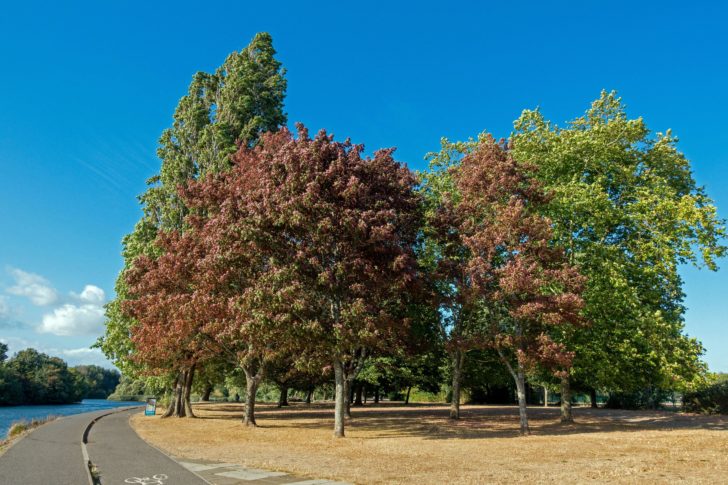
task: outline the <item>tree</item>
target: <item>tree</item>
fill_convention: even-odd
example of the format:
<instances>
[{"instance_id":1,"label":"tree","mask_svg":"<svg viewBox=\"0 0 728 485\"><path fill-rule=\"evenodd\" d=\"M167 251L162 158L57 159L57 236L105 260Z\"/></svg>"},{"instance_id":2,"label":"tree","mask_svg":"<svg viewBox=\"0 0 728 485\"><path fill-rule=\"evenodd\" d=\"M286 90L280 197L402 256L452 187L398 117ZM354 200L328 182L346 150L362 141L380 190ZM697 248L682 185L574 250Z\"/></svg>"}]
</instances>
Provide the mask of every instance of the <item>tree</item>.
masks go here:
<instances>
[{"instance_id":1,"label":"tree","mask_svg":"<svg viewBox=\"0 0 728 485\"><path fill-rule=\"evenodd\" d=\"M97 399L105 399L112 394L119 383L121 376L117 370L106 369L95 365L78 365L72 369L84 380L84 398Z\"/></svg>"},{"instance_id":2,"label":"tree","mask_svg":"<svg viewBox=\"0 0 728 485\"><path fill-rule=\"evenodd\" d=\"M283 106L287 84L284 70L276 59L271 36L260 32L244 50L231 54L214 74L199 72L194 75L187 94L180 101L175 111L172 127L164 131L159 141L158 155L162 163L159 174L149 179L147 191L139 197L144 214L131 233L122 240L124 265L115 285L116 298L107 305L106 334L96 343L113 362L128 375L142 371L131 357L136 351L130 337L135 322L121 307L127 296L125 274L138 256L157 257L160 251L153 244L159 230L182 231L188 210L179 196L178 188L190 181L229 168L229 155L236 151L238 144L254 145L260 132L276 130L287 122ZM180 374L176 378L177 382L184 381L191 386L191 381Z\"/></svg>"},{"instance_id":3,"label":"tree","mask_svg":"<svg viewBox=\"0 0 728 485\"><path fill-rule=\"evenodd\" d=\"M372 351L388 345L396 345L407 321L397 318L406 298L406 289L417 280L417 267L413 250L419 227L418 198L414 191L416 179L408 169L393 159L391 150L379 150L370 158L361 157L362 147L346 142L336 142L322 130L312 140L303 126L298 124L298 139L286 130L262 138L260 158L268 164L265 172L270 178L262 186L271 209L272 223L268 235L281 256L276 262L279 274L286 275L284 293L296 298L297 320L305 323L296 340L305 344L301 353L309 358L326 357L332 363L336 382L335 436L343 438L348 389Z\"/></svg>"},{"instance_id":4,"label":"tree","mask_svg":"<svg viewBox=\"0 0 728 485\"><path fill-rule=\"evenodd\" d=\"M481 325L479 318L480 301L470 289L471 283L465 271L470 255L459 229L457 205L461 197L454 177L463 156L477 147L480 142L485 140L485 134L478 141L458 142L453 143L444 138L441 141L441 152L428 153L426 157L429 161L429 170L419 174L421 180L420 191L423 201L425 222L423 227L424 243L417 249L420 263L430 277L437 300L435 304L439 312L442 333L446 338L445 346L450 358L451 396L450 419L459 419L463 370L468 352L479 345Z\"/></svg>"},{"instance_id":5,"label":"tree","mask_svg":"<svg viewBox=\"0 0 728 485\"><path fill-rule=\"evenodd\" d=\"M174 397L165 416L194 417L191 407L190 396L195 367L201 362L213 355L201 333L206 323L220 317L224 310L205 285L205 273L200 271L200 263L204 257L204 249L197 238L199 234L194 231L187 231L181 234L177 232L160 232L156 243L162 252L161 257L151 258L143 255L134 260L134 265L125 275L128 290L127 299L123 304L122 310L137 323L131 329L131 337L135 350L133 359L149 373L158 375L173 371L177 374Z\"/></svg>"},{"instance_id":6,"label":"tree","mask_svg":"<svg viewBox=\"0 0 728 485\"><path fill-rule=\"evenodd\" d=\"M538 166L536 176L553 196L543 211L553 222L555 242L565 248L570 261L587 277L584 314L591 326L565 331L561 340L576 352L571 377L575 385L586 390L632 391L651 386L673 389L690 388L694 380L706 371L699 357L703 350L699 342L683 334L684 296L678 269L680 264L703 264L712 270L717 269L716 260L725 254L723 221L717 218L715 207L703 188L698 187L691 174L690 163L677 148L677 140L670 132L651 134L642 118L630 119L616 93L603 92L586 113L562 128L547 121L539 111L526 110L515 123L513 155L518 160ZM566 378L562 383L563 421L571 421L568 393L571 382Z\"/></svg>"},{"instance_id":7,"label":"tree","mask_svg":"<svg viewBox=\"0 0 728 485\"><path fill-rule=\"evenodd\" d=\"M10 359L0 366L0 380L4 380L9 393L12 397L6 398L9 404L66 404L78 402L82 399L84 391L84 384L82 378L65 364L62 359L48 356L33 349L29 348L18 352Z\"/></svg>"},{"instance_id":8,"label":"tree","mask_svg":"<svg viewBox=\"0 0 728 485\"><path fill-rule=\"evenodd\" d=\"M470 254L465 270L473 297L483 300L479 318L486 322L483 343L494 347L513 378L517 387L521 435L529 434L526 404L525 376L528 369L543 365L562 373L569 369L573 354L552 339L553 328L580 322L582 278L574 266L569 265L562 249L551 244L552 234L549 221L538 212L547 199L542 189L533 177L534 167L516 163L506 148L499 145L491 138L486 138L474 151L464 157L453 177L461 197L456 207L458 217L458 229Z\"/></svg>"},{"instance_id":9,"label":"tree","mask_svg":"<svg viewBox=\"0 0 728 485\"><path fill-rule=\"evenodd\" d=\"M286 338L296 321L293 316L302 304L291 290L290 273L280 263L290 249L290 242L280 238L279 208L277 200L269 194L277 190L271 166L271 158L276 156L289 133L284 130L279 137L274 134L265 135L254 147L241 146L233 158L232 170L215 174L182 190L183 202L193 210L186 220L188 231L184 234L198 244L195 275L188 278L187 289L211 300L209 305L218 309L216 315L204 320L196 333L207 348L220 358L224 358L245 375L246 386L245 425L255 426L255 399L258 388L272 362L290 353L291 340Z\"/></svg>"}]
</instances>

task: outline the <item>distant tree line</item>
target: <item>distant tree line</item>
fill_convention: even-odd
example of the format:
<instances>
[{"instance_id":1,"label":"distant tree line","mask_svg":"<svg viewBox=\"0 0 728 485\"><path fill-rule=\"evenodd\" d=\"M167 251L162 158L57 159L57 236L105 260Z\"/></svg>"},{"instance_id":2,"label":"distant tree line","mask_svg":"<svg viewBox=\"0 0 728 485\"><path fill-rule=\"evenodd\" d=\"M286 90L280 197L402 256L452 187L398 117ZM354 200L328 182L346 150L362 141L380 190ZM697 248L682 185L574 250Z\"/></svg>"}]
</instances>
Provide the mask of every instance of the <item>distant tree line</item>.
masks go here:
<instances>
[{"instance_id":1,"label":"distant tree line","mask_svg":"<svg viewBox=\"0 0 728 485\"><path fill-rule=\"evenodd\" d=\"M334 433L341 438L352 407L388 393L408 401L412 392L429 391L451 402L450 417L457 420L464 400L518 402L521 434L529 434L526 404L558 394L562 422L571 422L573 394L584 394L596 407L600 394L625 407L630 402L659 404L664 394L702 389L707 383L702 344L685 334L681 265L692 264L716 270L716 260L725 254L725 227L670 131L652 134L642 118L629 118L619 97L603 91L585 113L562 127L547 120L539 110L524 110L506 141L484 132L461 143L442 139L440 150L426 155L430 168L417 174L395 159L393 149L380 150L366 157L362 146L338 140L323 130L312 136L302 124L290 130L283 107L287 83L269 34L262 33L244 49L230 55L215 73L197 73L159 141L160 171L140 198L144 215L123 242L124 266L116 283L116 299L107 306L108 326L98 345L127 376L162 382L170 399L166 416L193 417L191 393L208 398L216 387L245 399L245 424L255 426L255 402L260 386L272 385L280 390L279 403L284 406L291 388L310 401L316 392L335 401Z\"/></svg>"},{"instance_id":2,"label":"distant tree line","mask_svg":"<svg viewBox=\"0 0 728 485\"><path fill-rule=\"evenodd\" d=\"M104 399L116 388L120 378L120 372L93 365L82 365L70 368L61 358L52 357L29 348L18 352L9 359L7 354L8 346L0 342L0 405L49 404L66 404L78 402L85 398Z\"/></svg>"}]
</instances>

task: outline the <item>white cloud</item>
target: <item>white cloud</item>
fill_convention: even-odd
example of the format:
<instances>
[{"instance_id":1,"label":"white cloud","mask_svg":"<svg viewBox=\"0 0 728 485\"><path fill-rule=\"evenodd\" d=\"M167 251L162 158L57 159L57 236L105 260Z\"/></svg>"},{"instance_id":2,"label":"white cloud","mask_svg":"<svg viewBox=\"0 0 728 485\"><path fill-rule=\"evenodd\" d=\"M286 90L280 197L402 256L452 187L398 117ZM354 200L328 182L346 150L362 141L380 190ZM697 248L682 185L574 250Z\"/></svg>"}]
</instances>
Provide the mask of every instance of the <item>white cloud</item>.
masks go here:
<instances>
[{"instance_id":1,"label":"white cloud","mask_svg":"<svg viewBox=\"0 0 728 485\"><path fill-rule=\"evenodd\" d=\"M51 306L52 310L48 311L43 315L41 324L36 326L36 330L41 333L49 333L60 336L94 335L103 331L105 294L104 290L97 286L90 284L85 285L80 293L70 292L70 296L61 300L57 291L45 277L15 268L9 268L8 271L15 280L15 285L6 290L9 294L26 297L35 305L42 306ZM0 295L0 328L4 327L8 328L20 325L12 316L12 310L4 299Z\"/></svg>"},{"instance_id":2,"label":"white cloud","mask_svg":"<svg viewBox=\"0 0 728 485\"><path fill-rule=\"evenodd\" d=\"M86 335L91 335L100 333L103 329L104 317L104 310L102 306L98 304L86 304L80 305L64 304L61 307L54 309L52 313L48 313L43 316L42 323L37 329L40 333L50 333L61 336Z\"/></svg>"},{"instance_id":3,"label":"white cloud","mask_svg":"<svg viewBox=\"0 0 728 485\"><path fill-rule=\"evenodd\" d=\"M113 368L113 366L105 357L100 349L86 347L67 349L52 347L48 347L36 341L32 342L21 338L13 337L7 338L0 338L0 342L7 344L9 347L9 357L21 350L28 348L33 348L42 353L58 357L66 361L69 366L82 365L89 365L93 364L108 368Z\"/></svg>"},{"instance_id":4,"label":"white cloud","mask_svg":"<svg viewBox=\"0 0 728 485\"><path fill-rule=\"evenodd\" d=\"M71 295L75 298L89 304L95 304L99 305L104 303L105 299L105 294L104 290L94 285L86 285L81 293L77 294L72 292Z\"/></svg>"},{"instance_id":5,"label":"white cloud","mask_svg":"<svg viewBox=\"0 0 728 485\"><path fill-rule=\"evenodd\" d=\"M29 298L34 305L45 306L55 303L58 299L58 293L44 277L15 268L10 268L9 272L15 280L15 285L7 289L8 293Z\"/></svg>"},{"instance_id":6,"label":"white cloud","mask_svg":"<svg viewBox=\"0 0 728 485\"><path fill-rule=\"evenodd\" d=\"M110 363L99 349L83 347L82 348L70 349L62 349L57 351L51 350L51 353L57 355L66 361L70 366L81 365L99 365L105 367L110 367Z\"/></svg>"}]
</instances>

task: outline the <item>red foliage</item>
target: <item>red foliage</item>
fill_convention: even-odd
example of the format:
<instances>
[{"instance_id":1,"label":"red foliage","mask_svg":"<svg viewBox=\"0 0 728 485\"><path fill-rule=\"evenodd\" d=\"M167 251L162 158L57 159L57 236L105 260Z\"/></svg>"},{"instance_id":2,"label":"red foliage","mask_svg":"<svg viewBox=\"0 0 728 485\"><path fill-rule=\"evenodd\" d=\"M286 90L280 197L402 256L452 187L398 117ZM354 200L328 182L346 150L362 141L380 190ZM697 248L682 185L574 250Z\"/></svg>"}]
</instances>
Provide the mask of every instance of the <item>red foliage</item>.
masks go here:
<instances>
[{"instance_id":1,"label":"red foliage","mask_svg":"<svg viewBox=\"0 0 728 485\"><path fill-rule=\"evenodd\" d=\"M552 235L550 221L538 213L547 197L533 176L533 167L515 162L507 149L490 138L463 159L458 171L454 175L461 199L457 207L460 235L470 254L465 267L465 276L469 281L470 297L482 298L506 312L489 324L490 334L486 337L497 349L510 351L524 367L538 363L559 370L568 368L573 355L550 337L555 326L583 323L579 314L583 304L581 297L584 281L576 267L569 264L563 250L551 244Z\"/></svg>"}]
</instances>

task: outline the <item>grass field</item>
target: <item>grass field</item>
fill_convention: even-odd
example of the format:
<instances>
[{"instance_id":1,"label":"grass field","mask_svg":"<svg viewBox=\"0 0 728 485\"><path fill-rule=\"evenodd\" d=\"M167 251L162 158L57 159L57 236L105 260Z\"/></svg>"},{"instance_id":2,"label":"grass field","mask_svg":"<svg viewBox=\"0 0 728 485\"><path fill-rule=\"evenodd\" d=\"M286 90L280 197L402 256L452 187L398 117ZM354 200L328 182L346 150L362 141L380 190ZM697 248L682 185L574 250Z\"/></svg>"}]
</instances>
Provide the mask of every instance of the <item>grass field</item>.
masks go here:
<instances>
[{"instance_id":1,"label":"grass field","mask_svg":"<svg viewBox=\"0 0 728 485\"><path fill-rule=\"evenodd\" d=\"M294 405L285 410L265 405L258 406L258 428L246 428L241 423L242 405L230 403L194 405L200 419L184 419L134 416L131 423L144 439L178 457L233 462L252 467L291 472L313 477L337 479L358 483L495 483L516 482L545 483L555 481L569 483L599 482L640 483L724 483L728 476L728 416L699 416L674 413L575 409L576 425L559 425L557 408L529 408L532 437L518 437L518 416L516 407L463 406L463 419L454 423L447 418L447 407L443 405L381 405L377 407L353 408L354 418L347 426L347 439L332 438L333 412L331 405Z\"/></svg>"}]
</instances>

